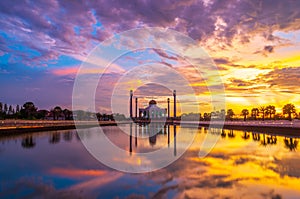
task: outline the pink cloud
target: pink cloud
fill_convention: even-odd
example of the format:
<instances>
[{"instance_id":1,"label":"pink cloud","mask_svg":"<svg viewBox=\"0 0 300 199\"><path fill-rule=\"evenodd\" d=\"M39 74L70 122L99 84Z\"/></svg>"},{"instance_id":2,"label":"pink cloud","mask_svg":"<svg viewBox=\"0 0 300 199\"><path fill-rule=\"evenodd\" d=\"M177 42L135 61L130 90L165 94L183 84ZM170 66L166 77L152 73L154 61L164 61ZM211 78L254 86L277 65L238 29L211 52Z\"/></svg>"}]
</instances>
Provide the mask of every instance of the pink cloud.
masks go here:
<instances>
[{"instance_id":1,"label":"pink cloud","mask_svg":"<svg viewBox=\"0 0 300 199\"><path fill-rule=\"evenodd\" d=\"M61 68L55 69L51 71L54 75L61 76L67 76L69 75L74 76L76 75L79 68L80 67L73 67L69 68Z\"/></svg>"}]
</instances>

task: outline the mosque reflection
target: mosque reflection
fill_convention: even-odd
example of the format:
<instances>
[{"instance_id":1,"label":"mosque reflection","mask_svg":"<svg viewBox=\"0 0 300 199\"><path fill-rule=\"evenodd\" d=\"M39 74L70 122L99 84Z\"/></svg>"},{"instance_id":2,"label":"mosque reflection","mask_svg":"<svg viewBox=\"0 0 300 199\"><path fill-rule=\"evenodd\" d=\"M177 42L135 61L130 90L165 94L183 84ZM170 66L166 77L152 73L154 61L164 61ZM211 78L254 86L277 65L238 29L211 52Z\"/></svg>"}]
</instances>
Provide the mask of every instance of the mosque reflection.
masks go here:
<instances>
[{"instance_id":1,"label":"mosque reflection","mask_svg":"<svg viewBox=\"0 0 300 199\"><path fill-rule=\"evenodd\" d=\"M167 144L169 148L170 146L170 139L171 125L166 125L165 123L155 122L151 122L153 123L135 124L130 124L129 148L130 155L132 152L132 142L134 136L134 144L136 148L138 145L138 139L139 137L143 138L147 138L148 136L149 145L152 146L156 145L157 141L157 136L167 136ZM177 127L176 125L172 125L173 139L174 156L178 155L177 154L176 143L176 139ZM135 133L133 137L133 127Z\"/></svg>"}]
</instances>

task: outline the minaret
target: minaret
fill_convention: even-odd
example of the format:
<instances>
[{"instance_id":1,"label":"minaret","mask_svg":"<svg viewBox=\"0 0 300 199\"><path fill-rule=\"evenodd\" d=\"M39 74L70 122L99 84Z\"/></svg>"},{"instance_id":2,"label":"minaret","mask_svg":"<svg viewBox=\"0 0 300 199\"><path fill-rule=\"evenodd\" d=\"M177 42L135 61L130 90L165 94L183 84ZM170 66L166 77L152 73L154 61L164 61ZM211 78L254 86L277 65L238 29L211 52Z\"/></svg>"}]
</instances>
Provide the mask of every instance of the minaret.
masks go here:
<instances>
[{"instance_id":1,"label":"minaret","mask_svg":"<svg viewBox=\"0 0 300 199\"><path fill-rule=\"evenodd\" d=\"M136 108L135 113L135 118L139 117L138 116L138 99L136 96L135 101L135 110Z\"/></svg>"},{"instance_id":2,"label":"minaret","mask_svg":"<svg viewBox=\"0 0 300 199\"><path fill-rule=\"evenodd\" d=\"M173 91L174 103L174 118L176 118L176 90Z\"/></svg>"},{"instance_id":3,"label":"minaret","mask_svg":"<svg viewBox=\"0 0 300 199\"><path fill-rule=\"evenodd\" d=\"M132 111L132 104L133 92L134 91L130 90L130 118L134 117L133 116Z\"/></svg>"},{"instance_id":4,"label":"minaret","mask_svg":"<svg viewBox=\"0 0 300 199\"><path fill-rule=\"evenodd\" d=\"M168 108L167 112L168 110L167 117L170 118L170 98L167 98L167 103L168 107L167 110Z\"/></svg>"}]
</instances>

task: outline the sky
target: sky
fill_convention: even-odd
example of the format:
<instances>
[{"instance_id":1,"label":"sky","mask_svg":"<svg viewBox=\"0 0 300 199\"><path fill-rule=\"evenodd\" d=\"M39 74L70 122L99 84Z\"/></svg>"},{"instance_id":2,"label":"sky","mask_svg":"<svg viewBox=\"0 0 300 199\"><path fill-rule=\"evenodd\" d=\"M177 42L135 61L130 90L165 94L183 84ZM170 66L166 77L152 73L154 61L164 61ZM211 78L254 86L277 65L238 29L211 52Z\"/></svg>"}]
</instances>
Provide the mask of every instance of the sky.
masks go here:
<instances>
[{"instance_id":1,"label":"sky","mask_svg":"<svg viewBox=\"0 0 300 199\"><path fill-rule=\"evenodd\" d=\"M226 109L231 108L237 112L244 108L250 108L270 104L276 106L279 113L286 103L293 103L300 111L300 1L294 0L198 0L176 1L166 0L156 1L146 0L125 2L121 0L111 1L68 1L60 0L38 1L0 1L0 102L10 104L22 104L26 101L33 101L39 109L49 109L58 106L72 108L72 94L76 77L80 67L91 60L91 54L101 43L126 31L138 28L156 27L176 31L194 40L198 48L205 52L216 67L205 69L208 75L216 69L222 80L225 93L225 101ZM185 57L164 50L152 49L145 49L131 52L115 60L110 69L104 72L87 70L85 74L103 73L102 78L97 87L96 102L96 111L111 112L112 95L126 73L132 69L147 64L155 65L165 69L171 68L181 74L195 92L196 100L191 100L188 96L181 98L181 103L185 104L187 108L184 112L196 111L195 106L200 106L201 112L215 109L210 100L212 93L209 86L215 86L204 77L195 73L194 69L186 59L189 56L196 61L198 51L187 50L190 54ZM146 106L148 99L156 99L165 108L167 96L172 98L172 88L156 84L143 85L137 81L131 81L135 88L134 94L140 98L138 106ZM96 65L103 69L107 61L105 56L99 56ZM144 41L146 36L140 34L136 38L138 43ZM118 47L105 49L113 55ZM169 82L174 82L173 78L168 78ZM182 47L175 44L174 49ZM128 103L123 100L120 104Z\"/></svg>"}]
</instances>

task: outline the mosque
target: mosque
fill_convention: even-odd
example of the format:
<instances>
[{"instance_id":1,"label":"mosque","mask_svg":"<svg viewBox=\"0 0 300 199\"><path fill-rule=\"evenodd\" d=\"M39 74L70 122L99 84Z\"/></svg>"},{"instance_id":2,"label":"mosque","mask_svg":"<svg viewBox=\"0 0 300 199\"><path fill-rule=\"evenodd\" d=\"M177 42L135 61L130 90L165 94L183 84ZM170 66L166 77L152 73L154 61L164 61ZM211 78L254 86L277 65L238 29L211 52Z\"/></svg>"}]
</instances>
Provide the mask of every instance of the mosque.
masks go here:
<instances>
[{"instance_id":1,"label":"mosque","mask_svg":"<svg viewBox=\"0 0 300 199\"><path fill-rule=\"evenodd\" d=\"M140 119L154 119L166 118L167 116L167 108L161 108L157 106L157 102L155 100L151 100L150 102L149 100L149 106L145 108L139 108L139 114L138 114Z\"/></svg>"},{"instance_id":2,"label":"mosque","mask_svg":"<svg viewBox=\"0 0 300 199\"><path fill-rule=\"evenodd\" d=\"M136 96L135 101L135 118L133 115L133 104L132 106L133 98L133 92L134 91L130 90L130 102L129 106L130 112L130 118L137 120L159 120L167 118L171 118L170 115L170 98L167 98L167 100L168 108L162 108L158 106L156 101L152 99L152 100L149 101L149 105L147 107L143 108L138 108L138 99ZM173 91L174 105L174 118L176 118L176 90Z\"/></svg>"}]
</instances>

